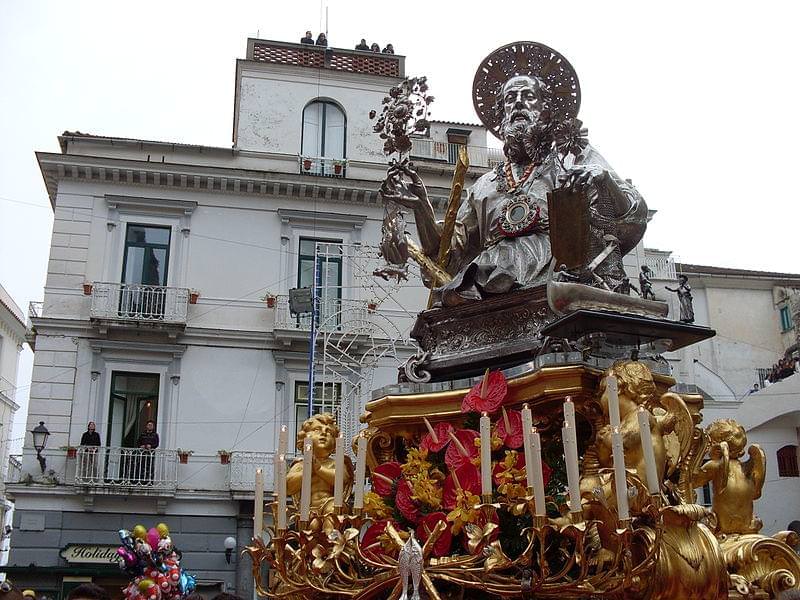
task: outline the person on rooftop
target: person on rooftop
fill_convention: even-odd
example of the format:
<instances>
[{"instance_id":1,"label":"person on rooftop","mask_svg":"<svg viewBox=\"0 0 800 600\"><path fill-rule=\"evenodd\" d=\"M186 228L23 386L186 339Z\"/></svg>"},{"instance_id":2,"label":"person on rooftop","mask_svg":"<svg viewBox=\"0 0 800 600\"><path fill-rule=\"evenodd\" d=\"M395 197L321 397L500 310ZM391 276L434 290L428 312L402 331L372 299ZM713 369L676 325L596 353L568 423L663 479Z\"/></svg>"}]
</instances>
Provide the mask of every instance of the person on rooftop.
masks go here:
<instances>
[{"instance_id":1,"label":"person on rooftop","mask_svg":"<svg viewBox=\"0 0 800 600\"><path fill-rule=\"evenodd\" d=\"M370 50L373 52L380 53L380 46L376 43L372 43L370 47Z\"/></svg>"},{"instance_id":2,"label":"person on rooftop","mask_svg":"<svg viewBox=\"0 0 800 600\"><path fill-rule=\"evenodd\" d=\"M316 45L326 47L328 46L328 42L325 33L320 33L317 38L316 43Z\"/></svg>"},{"instance_id":3,"label":"person on rooftop","mask_svg":"<svg viewBox=\"0 0 800 600\"><path fill-rule=\"evenodd\" d=\"M311 31L307 31L304 36L300 41L301 44L309 44L313 45L314 44L314 40L312 36L312 32Z\"/></svg>"},{"instance_id":4,"label":"person on rooftop","mask_svg":"<svg viewBox=\"0 0 800 600\"><path fill-rule=\"evenodd\" d=\"M369 45L367 44L365 39L362 38L360 42L355 48L356 50L369 51L370 49Z\"/></svg>"},{"instance_id":5,"label":"person on rooftop","mask_svg":"<svg viewBox=\"0 0 800 600\"><path fill-rule=\"evenodd\" d=\"M393 55L395 53L394 50L392 43L388 43L384 49L383 48L382 53L387 54L391 54Z\"/></svg>"}]
</instances>

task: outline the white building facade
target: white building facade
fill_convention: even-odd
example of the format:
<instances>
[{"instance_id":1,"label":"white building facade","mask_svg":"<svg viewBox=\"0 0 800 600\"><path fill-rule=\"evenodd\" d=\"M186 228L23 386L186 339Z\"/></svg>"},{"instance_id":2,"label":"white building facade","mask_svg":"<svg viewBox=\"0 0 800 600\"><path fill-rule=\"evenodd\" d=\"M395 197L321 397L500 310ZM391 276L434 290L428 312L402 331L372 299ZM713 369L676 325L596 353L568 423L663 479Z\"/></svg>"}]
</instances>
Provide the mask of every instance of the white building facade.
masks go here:
<instances>
[{"instance_id":1,"label":"white building facade","mask_svg":"<svg viewBox=\"0 0 800 600\"><path fill-rule=\"evenodd\" d=\"M30 433L26 437L21 471L10 479L7 490L16 502L14 542L7 571L18 585L35 587L38 594L59 599L80 582L93 581L116 591L126 580L107 553L118 545L117 529L166 522L183 554L183 565L198 577L200 592L252 594L250 564L237 553L251 539L254 469L265 468L267 489L271 489L272 457L281 423L293 430L307 416L309 318L293 316L288 307L288 290L311 285L315 261L324 281L316 366L317 396L324 409L336 411L345 430L353 430L371 389L396 381L398 365L412 353L407 333L428 296L418 280L402 288L372 278L384 210L376 190L386 171L386 158L368 115L404 75L404 57L250 39L246 58L236 62L233 149L68 133L58 136L62 152L37 154L55 218L44 300L30 318L35 350L27 431L43 423L49 433L41 467ZM426 133L441 155L416 148L417 165L439 210L446 200L455 156L448 146L468 143L473 160L468 183L490 167L485 130L472 126L469 138L449 138L445 128ZM152 419L161 442L153 453L138 449L138 437ZM101 448L78 447L89 420L97 424ZM223 542L229 536L238 541L230 563L226 562Z\"/></svg>"},{"instance_id":2,"label":"white building facade","mask_svg":"<svg viewBox=\"0 0 800 600\"><path fill-rule=\"evenodd\" d=\"M666 355L676 379L684 385L694 386L704 397L704 427L718 419L735 419L746 429L749 443L759 443L767 454L767 474L762 497L756 504L756 511L764 524L763 533L770 534L786 529L789 523L800 518L800 474L798 467L800 412L800 375L795 374L771 385L767 380L772 368L780 359L798 356L798 301L800 286L800 275L696 265L674 262L670 252L646 249L645 262L653 270L655 295L670 302L670 318L678 319L679 311L677 296L665 287L676 288L676 274L686 274L692 287L695 323L710 327L716 331L715 337ZM705 490L705 501L710 503L710 490Z\"/></svg>"}]
</instances>

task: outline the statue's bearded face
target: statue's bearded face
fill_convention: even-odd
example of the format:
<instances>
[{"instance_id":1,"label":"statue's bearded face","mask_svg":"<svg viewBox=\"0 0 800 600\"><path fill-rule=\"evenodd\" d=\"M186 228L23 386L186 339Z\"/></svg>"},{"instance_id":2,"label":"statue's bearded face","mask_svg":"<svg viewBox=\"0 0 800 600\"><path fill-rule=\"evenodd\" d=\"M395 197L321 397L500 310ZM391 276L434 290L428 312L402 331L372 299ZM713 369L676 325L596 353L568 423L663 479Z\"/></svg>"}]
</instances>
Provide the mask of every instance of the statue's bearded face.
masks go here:
<instances>
[{"instance_id":1,"label":"statue's bearded face","mask_svg":"<svg viewBox=\"0 0 800 600\"><path fill-rule=\"evenodd\" d=\"M544 108L543 85L540 81L528 76L515 76L508 80L503 88L502 95L498 100L502 103L503 117L501 128L504 141L504 150L509 159L515 163L528 163L541 157L537 157L537 151L542 134L541 119Z\"/></svg>"},{"instance_id":2,"label":"statue's bearded face","mask_svg":"<svg viewBox=\"0 0 800 600\"><path fill-rule=\"evenodd\" d=\"M510 128L517 128L522 125L526 126L535 125L541 115L542 107L542 101L539 84L533 78L526 76L517 76L512 78L504 85L502 98L504 115L502 126L504 133Z\"/></svg>"}]
</instances>

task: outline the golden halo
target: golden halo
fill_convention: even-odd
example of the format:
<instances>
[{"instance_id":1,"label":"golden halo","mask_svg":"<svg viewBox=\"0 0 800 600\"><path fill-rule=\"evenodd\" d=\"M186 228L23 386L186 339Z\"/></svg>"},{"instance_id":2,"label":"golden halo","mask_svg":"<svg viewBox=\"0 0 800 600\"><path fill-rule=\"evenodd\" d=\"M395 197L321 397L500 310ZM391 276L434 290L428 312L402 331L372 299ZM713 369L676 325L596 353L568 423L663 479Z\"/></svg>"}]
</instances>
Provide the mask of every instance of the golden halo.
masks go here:
<instances>
[{"instance_id":1,"label":"golden halo","mask_svg":"<svg viewBox=\"0 0 800 600\"><path fill-rule=\"evenodd\" d=\"M496 49L483 60L477 69L473 82L473 104L480 120L492 134L501 139L500 127L503 115L497 108L496 102L504 84L513 76L524 75L538 77L549 87L551 94L549 101L553 118L563 120L576 117L580 106L580 87L577 75L571 64L561 54L545 45L530 41L517 41Z\"/></svg>"}]
</instances>

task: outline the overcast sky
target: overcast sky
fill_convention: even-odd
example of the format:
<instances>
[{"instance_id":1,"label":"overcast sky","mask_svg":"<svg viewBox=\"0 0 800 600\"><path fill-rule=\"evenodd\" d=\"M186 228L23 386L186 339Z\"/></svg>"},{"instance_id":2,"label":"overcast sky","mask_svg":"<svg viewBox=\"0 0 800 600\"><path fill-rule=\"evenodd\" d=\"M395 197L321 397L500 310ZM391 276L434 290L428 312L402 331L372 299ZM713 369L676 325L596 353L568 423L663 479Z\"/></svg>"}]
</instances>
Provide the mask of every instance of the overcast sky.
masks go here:
<instances>
[{"instance_id":1,"label":"overcast sky","mask_svg":"<svg viewBox=\"0 0 800 600\"><path fill-rule=\"evenodd\" d=\"M392 2L357 1L289 2L66 1L0 0L0 282L25 310L29 301L42 299L53 216L33 151L58 151L56 136L66 129L94 134L221 146L231 145L235 58L244 58L248 36L296 42L306 29L324 30L324 5L329 11L329 40L332 46L351 48L363 37L382 46L391 41L398 53L406 55L408 75L427 75L435 101L432 118L475 122L470 85L479 61L495 48L515 40L535 40L551 46L567 57L579 74L583 98L580 116L589 129L590 139L623 178L631 178L657 213L645 237L646 246L671 250L684 262L797 273L798 208L794 150L800 129L793 115L798 105L798 7L794 2L581 2ZM29 378L30 358L27 350L20 379Z\"/></svg>"}]
</instances>

